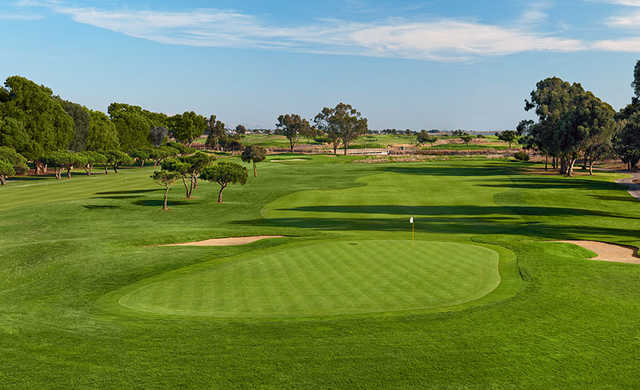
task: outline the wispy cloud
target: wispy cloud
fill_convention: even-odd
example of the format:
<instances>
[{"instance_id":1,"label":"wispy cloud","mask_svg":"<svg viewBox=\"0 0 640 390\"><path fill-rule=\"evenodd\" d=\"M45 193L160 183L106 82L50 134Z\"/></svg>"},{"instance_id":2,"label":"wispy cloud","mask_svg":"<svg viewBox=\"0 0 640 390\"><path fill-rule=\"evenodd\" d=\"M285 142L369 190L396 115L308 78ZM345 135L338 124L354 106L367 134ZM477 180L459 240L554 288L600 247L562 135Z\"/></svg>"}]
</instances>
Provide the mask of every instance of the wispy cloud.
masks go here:
<instances>
[{"instance_id":1,"label":"wispy cloud","mask_svg":"<svg viewBox=\"0 0 640 390\"><path fill-rule=\"evenodd\" d=\"M0 11L0 20L9 21L33 21L40 20L44 18L42 15L7 12Z\"/></svg>"},{"instance_id":2,"label":"wispy cloud","mask_svg":"<svg viewBox=\"0 0 640 390\"><path fill-rule=\"evenodd\" d=\"M228 10L207 9L179 12L120 10L111 10L83 7L67 7L58 1L40 0L21 0L22 6L46 6L57 13L67 15L77 22L160 43L206 47L244 47L278 49L286 49L291 51L438 60L443 61L459 61L481 56L504 55L530 51L548 51L569 52L586 49L580 40L552 36L527 30L453 19L442 19L420 22L397 19L359 23L340 20L317 20L304 26L284 27L269 24L252 15ZM543 19L542 6L530 8L524 18L530 22Z\"/></svg>"}]
</instances>

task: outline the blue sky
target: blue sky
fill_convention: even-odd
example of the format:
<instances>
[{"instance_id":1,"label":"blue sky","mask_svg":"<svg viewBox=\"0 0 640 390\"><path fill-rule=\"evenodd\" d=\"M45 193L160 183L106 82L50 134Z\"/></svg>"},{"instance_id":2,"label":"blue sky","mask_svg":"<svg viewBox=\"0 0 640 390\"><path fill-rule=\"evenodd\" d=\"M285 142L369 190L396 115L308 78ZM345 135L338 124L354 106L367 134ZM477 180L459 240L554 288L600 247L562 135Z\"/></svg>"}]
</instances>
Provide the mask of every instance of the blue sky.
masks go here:
<instances>
[{"instance_id":1,"label":"blue sky","mask_svg":"<svg viewBox=\"0 0 640 390\"><path fill-rule=\"evenodd\" d=\"M463 0L378 0L272 1L137 0L0 0L0 34L3 38L0 78L19 74L46 85L64 97L103 112L112 101L131 103L170 114L192 109L205 115L214 113L231 127L241 123L251 127L273 127L278 114L292 112L312 117L322 108L343 101L353 105L369 118L371 128L459 128L485 130L513 128L519 119L529 117L523 110L524 100L540 79L555 76L578 82L618 109L630 101L633 66L640 57L640 0Z\"/></svg>"}]
</instances>

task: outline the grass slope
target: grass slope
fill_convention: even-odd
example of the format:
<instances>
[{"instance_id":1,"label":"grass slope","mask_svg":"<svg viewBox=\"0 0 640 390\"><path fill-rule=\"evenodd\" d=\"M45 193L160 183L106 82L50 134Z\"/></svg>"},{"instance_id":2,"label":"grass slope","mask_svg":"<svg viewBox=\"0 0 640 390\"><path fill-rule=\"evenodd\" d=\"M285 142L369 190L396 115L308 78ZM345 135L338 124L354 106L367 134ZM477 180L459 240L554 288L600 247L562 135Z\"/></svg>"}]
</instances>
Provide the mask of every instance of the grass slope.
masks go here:
<instances>
[{"instance_id":1,"label":"grass slope","mask_svg":"<svg viewBox=\"0 0 640 390\"><path fill-rule=\"evenodd\" d=\"M310 161L259 165L259 176L243 187L230 186L222 206L215 205L216 185L203 183L194 200L186 201L179 185L171 193L171 212L160 212L161 195L149 178L152 169L126 170L118 177L79 177L60 183L51 179L15 182L0 190L0 382L3 388L410 388L634 388L640 386L637 359L640 341L640 266L588 261L589 252L571 245L544 243L553 239L593 239L640 246L640 204L612 181L617 175L572 178L520 175L518 163L490 161L460 161L381 165L349 164L350 158L315 157ZM194 267L234 264L236 260L325 240L407 240L408 216L417 216L417 239L483 245L501 253L500 273L519 272L525 285L508 278L494 291L466 310L438 313L416 311L398 314L325 316L303 319L228 319L143 315L111 304L124 290L141 282ZM216 237L258 234L288 235L295 237L226 248L159 248L152 244L193 241Z\"/></svg>"}]
</instances>

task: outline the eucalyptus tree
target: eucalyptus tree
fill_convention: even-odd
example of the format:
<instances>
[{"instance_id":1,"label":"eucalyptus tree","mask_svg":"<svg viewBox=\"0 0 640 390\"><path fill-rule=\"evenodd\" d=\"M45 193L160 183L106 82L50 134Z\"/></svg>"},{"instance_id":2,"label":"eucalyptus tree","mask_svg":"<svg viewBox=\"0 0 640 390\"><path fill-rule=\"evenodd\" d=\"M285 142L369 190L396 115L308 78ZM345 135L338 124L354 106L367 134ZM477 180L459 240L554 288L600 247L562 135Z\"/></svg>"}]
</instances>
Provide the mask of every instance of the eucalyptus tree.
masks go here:
<instances>
[{"instance_id":1,"label":"eucalyptus tree","mask_svg":"<svg viewBox=\"0 0 640 390\"><path fill-rule=\"evenodd\" d=\"M87 145L91 116L89 110L85 107L79 104L56 97L59 101L66 113L72 118L74 125L74 137L69 146L69 149L73 151L80 152L87 149Z\"/></svg>"},{"instance_id":2,"label":"eucalyptus tree","mask_svg":"<svg viewBox=\"0 0 640 390\"><path fill-rule=\"evenodd\" d=\"M236 134L241 135L245 135L247 132L247 130L245 126L240 124L241 125L237 125L235 129Z\"/></svg>"},{"instance_id":3,"label":"eucalyptus tree","mask_svg":"<svg viewBox=\"0 0 640 390\"><path fill-rule=\"evenodd\" d=\"M221 146L221 141L226 135L225 124L217 119L216 115L211 115L207 122L207 129L208 135L206 145L212 148L219 149Z\"/></svg>"},{"instance_id":4,"label":"eucalyptus tree","mask_svg":"<svg viewBox=\"0 0 640 390\"><path fill-rule=\"evenodd\" d=\"M554 77L538 82L536 90L531 92L531 100L527 100L525 104L525 111L535 110L538 120L538 124L528 126L531 132L530 137L549 154L560 161L560 173L571 177L576 160L586 152L592 140L599 139L606 141L607 136L611 136L616 126L615 117L615 112L611 106L603 102L590 92L583 89L581 85L577 83L571 84Z\"/></svg>"},{"instance_id":5,"label":"eucalyptus tree","mask_svg":"<svg viewBox=\"0 0 640 390\"><path fill-rule=\"evenodd\" d=\"M342 103L340 103L334 108L329 108L325 107L314 119L316 126L327 134L329 138L335 137L341 141L344 149L344 154L347 156L349 144L354 140L368 132L368 120L362 116L363 115L350 105ZM335 150L335 142L334 144L334 152Z\"/></svg>"},{"instance_id":6,"label":"eucalyptus tree","mask_svg":"<svg viewBox=\"0 0 640 390\"><path fill-rule=\"evenodd\" d=\"M201 174L200 177L204 180L218 183L220 187L218 194L218 198L217 202L220 204L223 203L223 191L231 184L246 184L248 177L247 169L241 165L231 162L223 161L212 166L205 168Z\"/></svg>"},{"instance_id":7,"label":"eucalyptus tree","mask_svg":"<svg viewBox=\"0 0 640 390\"><path fill-rule=\"evenodd\" d=\"M640 161L640 112L636 112L627 119L623 119L621 129L615 136L613 140L613 147L616 153L622 161L626 164L629 171L634 170Z\"/></svg>"},{"instance_id":8,"label":"eucalyptus tree","mask_svg":"<svg viewBox=\"0 0 640 390\"><path fill-rule=\"evenodd\" d=\"M285 136L289 140L290 150L292 153L299 137L312 135L311 127L308 121L297 114L285 114L280 116L277 118L276 129L276 134Z\"/></svg>"},{"instance_id":9,"label":"eucalyptus tree","mask_svg":"<svg viewBox=\"0 0 640 390\"><path fill-rule=\"evenodd\" d=\"M257 173L256 164L265 160L266 157L264 148L258 146L252 145L254 146L249 146L245 147L241 156L242 161L253 164L253 169L254 177L257 177Z\"/></svg>"}]
</instances>

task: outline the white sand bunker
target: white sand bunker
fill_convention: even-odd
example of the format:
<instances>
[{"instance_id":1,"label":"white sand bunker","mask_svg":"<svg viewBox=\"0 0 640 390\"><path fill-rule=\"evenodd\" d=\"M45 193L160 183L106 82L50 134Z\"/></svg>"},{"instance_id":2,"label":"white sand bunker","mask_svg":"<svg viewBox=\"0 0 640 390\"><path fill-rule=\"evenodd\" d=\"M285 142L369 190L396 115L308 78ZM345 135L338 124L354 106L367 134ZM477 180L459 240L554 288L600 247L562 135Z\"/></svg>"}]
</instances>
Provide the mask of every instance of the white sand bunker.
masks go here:
<instances>
[{"instance_id":1,"label":"white sand bunker","mask_svg":"<svg viewBox=\"0 0 640 390\"><path fill-rule=\"evenodd\" d=\"M558 241L556 242L567 243L577 245L596 253L597 257L592 258L592 260L623 263L640 264L640 258L636 256L636 248L594 241Z\"/></svg>"},{"instance_id":2,"label":"white sand bunker","mask_svg":"<svg viewBox=\"0 0 640 390\"><path fill-rule=\"evenodd\" d=\"M282 238L286 236L253 236L249 237L237 237L225 238L211 239L203 241L186 243L174 244L160 245L166 247L191 246L235 246L249 244L258 241L266 239L278 238Z\"/></svg>"}]
</instances>

